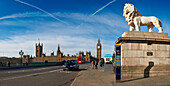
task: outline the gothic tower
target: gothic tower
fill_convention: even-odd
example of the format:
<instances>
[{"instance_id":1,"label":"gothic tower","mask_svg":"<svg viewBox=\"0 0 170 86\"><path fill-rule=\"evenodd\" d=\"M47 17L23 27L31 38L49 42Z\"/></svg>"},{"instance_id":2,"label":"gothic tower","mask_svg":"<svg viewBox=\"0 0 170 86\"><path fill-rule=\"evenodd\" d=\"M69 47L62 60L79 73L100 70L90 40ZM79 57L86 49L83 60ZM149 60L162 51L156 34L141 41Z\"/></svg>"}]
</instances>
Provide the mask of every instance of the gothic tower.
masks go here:
<instances>
[{"instance_id":1,"label":"gothic tower","mask_svg":"<svg viewBox=\"0 0 170 86\"><path fill-rule=\"evenodd\" d=\"M40 41L37 46L37 42L36 45L36 57L41 57L43 53L43 44L40 45Z\"/></svg>"},{"instance_id":2,"label":"gothic tower","mask_svg":"<svg viewBox=\"0 0 170 86\"><path fill-rule=\"evenodd\" d=\"M59 44L58 43L57 55L58 60L56 61L61 62L62 60L62 53L61 53Z\"/></svg>"},{"instance_id":3,"label":"gothic tower","mask_svg":"<svg viewBox=\"0 0 170 86\"><path fill-rule=\"evenodd\" d=\"M87 62L91 62L91 57L90 59L91 55L91 51L88 52L86 51L85 61Z\"/></svg>"},{"instance_id":4,"label":"gothic tower","mask_svg":"<svg viewBox=\"0 0 170 86\"><path fill-rule=\"evenodd\" d=\"M97 48L97 59L100 60L101 58L101 49L102 47L100 42L100 38L98 39Z\"/></svg>"},{"instance_id":5,"label":"gothic tower","mask_svg":"<svg viewBox=\"0 0 170 86\"><path fill-rule=\"evenodd\" d=\"M57 55L58 57L61 53L59 44L58 43Z\"/></svg>"}]
</instances>

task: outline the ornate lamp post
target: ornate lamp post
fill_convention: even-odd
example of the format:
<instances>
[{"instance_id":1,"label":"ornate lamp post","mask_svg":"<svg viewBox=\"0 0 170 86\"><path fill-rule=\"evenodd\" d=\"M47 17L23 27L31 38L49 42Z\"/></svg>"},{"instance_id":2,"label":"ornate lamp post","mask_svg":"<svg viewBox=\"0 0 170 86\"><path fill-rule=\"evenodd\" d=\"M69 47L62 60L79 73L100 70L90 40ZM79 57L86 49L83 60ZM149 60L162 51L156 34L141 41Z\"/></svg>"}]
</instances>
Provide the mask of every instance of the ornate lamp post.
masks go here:
<instances>
[{"instance_id":1,"label":"ornate lamp post","mask_svg":"<svg viewBox=\"0 0 170 86\"><path fill-rule=\"evenodd\" d=\"M24 54L25 53L21 50L19 53L19 54L21 57L21 65L22 63L22 57Z\"/></svg>"}]
</instances>

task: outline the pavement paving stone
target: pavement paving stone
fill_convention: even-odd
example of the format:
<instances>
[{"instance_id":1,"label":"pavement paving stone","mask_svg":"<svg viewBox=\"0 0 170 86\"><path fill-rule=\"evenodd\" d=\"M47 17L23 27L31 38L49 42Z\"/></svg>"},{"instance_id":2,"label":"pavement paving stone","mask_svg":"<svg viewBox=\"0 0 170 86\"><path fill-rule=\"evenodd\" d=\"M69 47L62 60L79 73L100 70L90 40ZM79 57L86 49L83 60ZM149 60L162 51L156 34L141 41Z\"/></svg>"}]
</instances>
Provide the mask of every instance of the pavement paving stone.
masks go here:
<instances>
[{"instance_id":1,"label":"pavement paving stone","mask_svg":"<svg viewBox=\"0 0 170 86\"><path fill-rule=\"evenodd\" d=\"M126 82L120 83L116 83L116 85L114 86L170 86L170 76L161 76L157 77L143 78L134 80L130 80Z\"/></svg>"},{"instance_id":2,"label":"pavement paving stone","mask_svg":"<svg viewBox=\"0 0 170 86\"><path fill-rule=\"evenodd\" d=\"M98 68L100 69L91 69L91 67L87 68L89 69L79 72L79 73L76 78L71 85L72 86L170 86L170 76L164 76L156 77L142 78L131 80L129 80L121 82L116 82L115 77L115 73L112 71L105 71L103 70L107 68L101 67Z\"/></svg>"},{"instance_id":3,"label":"pavement paving stone","mask_svg":"<svg viewBox=\"0 0 170 86\"><path fill-rule=\"evenodd\" d=\"M104 67L99 67L99 69L92 69L89 67L88 69L79 73L76 78L75 81L74 80L71 86L111 86L115 83L112 81L116 81L114 80L115 78L113 77L115 77L113 73L113 71L104 71Z\"/></svg>"}]
</instances>

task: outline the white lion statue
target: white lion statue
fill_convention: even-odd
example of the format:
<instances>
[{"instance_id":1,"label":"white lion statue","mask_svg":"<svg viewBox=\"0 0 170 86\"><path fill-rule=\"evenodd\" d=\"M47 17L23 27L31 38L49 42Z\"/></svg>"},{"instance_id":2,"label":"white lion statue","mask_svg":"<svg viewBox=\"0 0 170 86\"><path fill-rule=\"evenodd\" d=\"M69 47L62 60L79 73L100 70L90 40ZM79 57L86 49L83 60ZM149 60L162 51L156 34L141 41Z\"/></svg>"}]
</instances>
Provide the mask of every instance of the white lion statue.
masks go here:
<instances>
[{"instance_id":1,"label":"white lion statue","mask_svg":"<svg viewBox=\"0 0 170 86\"><path fill-rule=\"evenodd\" d=\"M124 12L123 15L126 19L126 20L130 26L130 31L134 31L135 27L136 29L136 31L140 31L140 26L147 26L149 31L149 32L153 32L153 30L152 30L154 26L159 30L159 33L163 33L162 25L161 21L157 18L153 16L147 17L141 15L138 11L134 5L130 4L125 4L123 12Z\"/></svg>"}]
</instances>

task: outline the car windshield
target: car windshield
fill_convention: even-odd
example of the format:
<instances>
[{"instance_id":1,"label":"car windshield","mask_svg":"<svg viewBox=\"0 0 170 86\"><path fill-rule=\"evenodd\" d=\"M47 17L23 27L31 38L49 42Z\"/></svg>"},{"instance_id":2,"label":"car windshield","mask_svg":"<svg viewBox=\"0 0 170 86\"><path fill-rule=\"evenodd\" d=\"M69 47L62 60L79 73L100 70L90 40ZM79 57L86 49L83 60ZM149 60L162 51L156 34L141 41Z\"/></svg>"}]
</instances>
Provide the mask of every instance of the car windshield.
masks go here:
<instances>
[{"instance_id":1,"label":"car windshield","mask_svg":"<svg viewBox=\"0 0 170 86\"><path fill-rule=\"evenodd\" d=\"M68 64L73 65L78 63L78 61L76 60L69 60L66 62L66 66Z\"/></svg>"},{"instance_id":2,"label":"car windshield","mask_svg":"<svg viewBox=\"0 0 170 86\"><path fill-rule=\"evenodd\" d=\"M70 60L70 64L73 65L77 63L77 60Z\"/></svg>"}]
</instances>

